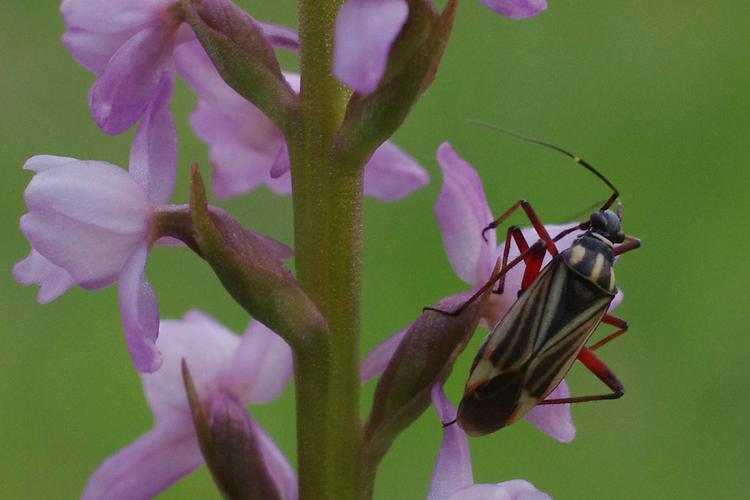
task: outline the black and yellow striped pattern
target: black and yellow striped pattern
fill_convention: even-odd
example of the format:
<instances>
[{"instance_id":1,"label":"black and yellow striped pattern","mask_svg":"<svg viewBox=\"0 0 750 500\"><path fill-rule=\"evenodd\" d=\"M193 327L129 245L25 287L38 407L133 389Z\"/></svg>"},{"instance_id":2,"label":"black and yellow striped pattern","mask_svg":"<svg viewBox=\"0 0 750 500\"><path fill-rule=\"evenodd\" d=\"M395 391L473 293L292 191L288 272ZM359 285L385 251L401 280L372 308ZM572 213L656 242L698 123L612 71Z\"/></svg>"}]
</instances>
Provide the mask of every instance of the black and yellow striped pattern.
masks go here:
<instances>
[{"instance_id":1,"label":"black and yellow striped pattern","mask_svg":"<svg viewBox=\"0 0 750 500\"><path fill-rule=\"evenodd\" d=\"M612 269L612 248L605 238L587 233L577 240L575 244L553 259L544 269L485 340L474 360L458 415L458 423L468 434L479 435L489 433L513 422L546 397L561 381L605 313L616 291Z\"/></svg>"}]
</instances>

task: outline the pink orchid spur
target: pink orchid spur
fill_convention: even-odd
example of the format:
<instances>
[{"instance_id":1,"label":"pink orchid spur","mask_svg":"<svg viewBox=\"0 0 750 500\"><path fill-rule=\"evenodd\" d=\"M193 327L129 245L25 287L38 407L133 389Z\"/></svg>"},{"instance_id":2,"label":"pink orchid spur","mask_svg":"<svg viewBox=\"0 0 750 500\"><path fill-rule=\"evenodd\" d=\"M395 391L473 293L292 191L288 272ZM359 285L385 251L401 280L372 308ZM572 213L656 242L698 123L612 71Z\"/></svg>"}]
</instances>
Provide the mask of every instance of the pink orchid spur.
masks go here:
<instances>
[{"instance_id":1,"label":"pink orchid spur","mask_svg":"<svg viewBox=\"0 0 750 500\"><path fill-rule=\"evenodd\" d=\"M336 22L333 70L336 77L343 83L358 93L369 94L375 91L386 70L391 49L408 18L409 8L407 0L347 0L339 11ZM547 0L479 0L489 9L503 16L515 19L527 18L538 14L547 8Z\"/></svg>"},{"instance_id":2,"label":"pink orchid spur","mask_svg":"<svg viewBox=\"0 0 750 500\"><path fill-rule=\"evenodd\" d=\"M540 491L527 481L517 479L494 484L475 484L474 480L467 434L456 425L450 425L443 428L443 438L434 467L430 488L427 499L434 500L551 500L550 496ZM446 397L440 385L436 384L432 391L432 404L441 422L446 422L455 418L456 410Z\"/></svg>"},{"instance_id":3,"label":"pink orchid spur","mask_svg":"<svg viewBox=\"0 0 750 500\"><path fill-rule=\"evenodd\" d=\"M242 336L237 336L207 315L197 311L190 311L180 320L163 320L157 346L165 356L162 368L157 373L141 375L145 395L154 417L153 428L104 461L91 476L82 496L83 500L136 500L152 498L204 463L184 387L181 366L183 360L188 367L202 406L210 413L214 409L232 408L235 415L244 420L245 429L252 434L257 445L256 454L279 495L286 500L297 500L297 479L291 466L270 437L243 407L248 404L266 403L276 398L285 387L292 373L292 351L281 338L257 321L251 322Z\"/></svg>"},{"instance_id":4,"label":"pink orchid spur","mask_svg":"<svg viewBox=\"0 0 750 500\"><path fill-rule=\"evenodd\" d=\"M214 167L212 182L214 194L220 199L244 194L263 184L278 194L291 193L291 176L286 142L281 130L256 107L247 101L225 83L197 41L183 43L177 50L175 58L178 70L199 98L197 106L190 119L193 130L209 147L209 156ZM425 186L429 179L425 170L410 156L403 152L388 140L377 149L365 167L364 193L384 201L396 201ZM300 76L294 73L285 73L286 79L295 92L299 92Z\"/></svg>"},{"instance_id":5,"label":"pink orchid spur","mask_svg":"<svg viewBox=\"0 0 750 500\"><path fill-rule=\"evenodd\" d=\"M171 89L171 80L168 76L163 79L139 127L131 149L129 172L103 161L83 161L65 157L43 155L30 158L23 167L35 173L24 194L28 212L21 217L20 227L32 247L29 256L14 267L14 276L21 284L41 284L38 300L43 303L53 300L74 284L91 291L118 282L120 312L128 349L139 372L150 372L159 368L161 360L155 341L158 334L159 312L154 294L144 275L147 255L154 240L152 221L171 196L176 176L176 144L174 140L174 125L167 107Z\"/></svg>"},{"instance_id":6,"label":"pink orchid spur","mask_svg":"<svg viewBox=\"0 0 750 500\"><path fill-rule=\"evenodd\" d=\"M438 148L437 161L443 173L443 185L435 206L435 213L448 259L455 274L475 290L486 284L505 244L497 243L494 229L488 231L482 236L483 230L493 218L480 177L472 166L457 154L450 144L444 143ZM575 437L576 430L570 412L570 405L546 405L535 407L525 415L526 419L538 428L558 441L569 442ZM520 289L523 275L523 265L517 265L505 275L504 294L492 294L484 308L482 318L484 326L491 328L503 318L514 302ZM387 338L367 355L362 364L361 377L363 383L383 372L411 325L407 326ZM548 398L564 398L570 396L568 387L564 379ZM533 228L524 228L523 235L530 243L538 238ZM553 235L570 226L560 225L549 225L545 228ZM572 243L575 235L571 234L559 241L563 247ZM509 252L509 260L520 255L514 244ZM611 307L616 307L623 297L619 292ZM550 261L550 257L547 253L544 264Z\"/></svg>"}]
</instances>

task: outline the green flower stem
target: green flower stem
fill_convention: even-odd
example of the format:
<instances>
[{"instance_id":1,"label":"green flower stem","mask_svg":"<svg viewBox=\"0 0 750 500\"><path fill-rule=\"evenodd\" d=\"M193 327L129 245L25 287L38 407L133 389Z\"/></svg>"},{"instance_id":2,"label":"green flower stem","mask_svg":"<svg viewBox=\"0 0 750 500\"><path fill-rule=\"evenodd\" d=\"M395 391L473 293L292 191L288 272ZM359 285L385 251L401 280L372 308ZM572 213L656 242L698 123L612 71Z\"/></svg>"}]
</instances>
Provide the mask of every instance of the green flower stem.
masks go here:
<instances>
[{"instance_id":1,"label":"green flower stem","mask_svg":"<svg viewBox=\"0 0 750 500\"><path fill-rule=\"evenodd\" d=\"M342 121L348 93L334 78L331 71L334 22L342 0L299 0L301 70L302 78L300 108L302 119L293 137L288 138L293 181L296 269L299 282L326 317L330 332L329 345L310 345L296 353L295 372L297 396L298 458L301 499L356 499L358 461L361 433L358 411L359 389L358 365L360 278L361 272L362 170L359 166L334 164L331 153L333 138Z\"/></svg>"}]
</instances>

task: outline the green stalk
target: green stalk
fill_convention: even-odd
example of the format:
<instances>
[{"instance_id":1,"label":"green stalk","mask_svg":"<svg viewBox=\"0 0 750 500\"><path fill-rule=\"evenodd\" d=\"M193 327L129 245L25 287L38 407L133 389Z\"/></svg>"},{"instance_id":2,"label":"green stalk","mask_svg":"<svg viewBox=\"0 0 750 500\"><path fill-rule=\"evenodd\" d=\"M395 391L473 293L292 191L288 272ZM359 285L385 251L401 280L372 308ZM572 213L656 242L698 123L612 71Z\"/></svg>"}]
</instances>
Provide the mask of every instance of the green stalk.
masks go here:
<instances>
[{"instance_id":1,"label":"green stalk","mask_svg":"<svg viewBox=\"0 0 750 500\"><path fill-rule=\"evenodd\" d=\"M296 353L295 370L297 396L298 456L301 499L356 499L361 428L358 413L359 395L358 359L361 258L362 189L363 175L360 166L333 164L331 152L333 137L342 120L348 93L334 78L331 71L334 21L342 0L299 0L300 45L302 81L300 107L302 122L289 142L293 184L296 268L298 280L326 317L331 335L327 346L312 345Z\"/></svg>"}]
</instances>

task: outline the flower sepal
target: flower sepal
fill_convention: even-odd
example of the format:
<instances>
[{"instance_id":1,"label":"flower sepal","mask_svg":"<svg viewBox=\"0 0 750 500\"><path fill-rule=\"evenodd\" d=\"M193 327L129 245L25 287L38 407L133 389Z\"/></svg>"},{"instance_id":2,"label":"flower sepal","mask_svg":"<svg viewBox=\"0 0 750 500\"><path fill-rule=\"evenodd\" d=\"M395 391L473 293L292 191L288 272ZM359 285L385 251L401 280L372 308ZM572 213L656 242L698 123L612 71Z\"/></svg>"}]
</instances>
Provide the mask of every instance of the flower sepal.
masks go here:
<instances>
[{"instance_id":1,"label":"flower sepal","mask_svg":"<svg viewBox=\"0 0 750 500\"><path fill-rule=\"evenodd\" d=\"M423 0L409 0L409 15L400 34L392 45L385 74L374 91L368 94L355 92L348 104L344 121L335 138L334 149L335 158L343 165L363 165L377 147L390 138L400 126L422 93L433 80L453 26L457 4L456 0L449 0L440 14L435 13L431 3Z\"/></svg>"},{"instance_id":2,"label":"flower sepal","mask_svg":"<svg viewBox=\"0 0 750 500\"><path fill-rule=\"evenodd\" d=\"M314 340L328 335L327 323L313 302L305 293L281 259L285 257L283 245L246 229L226 212L208 209L204 184L197 165L193 165L190 208L193 237L201 255L211 266L229 293L248 313L282 337L294 350L317 344Z\"/></svg>"},{"instance_id":3,"label":"flower sepal","mask_svg":"<svg viewBox=\"0 0 750 500\"><path fill-rule=\"evenodd\" d=\"M371 412L365 427L363 456L366 466L375 468L397 436L424 412L430 406L432 386L441 383L448 377L457 358L467 345L479 323L485 305L491 292L488 290L455 316L427 309L421 315L406 331L378 382ZM461 293L444 298L433 306L441 311L455 311L467 300L469 293Z\"/></svg>"},{"instance_id":4,"label":"flower sepal","mask_svg":"<svg viewBox=\"0 0 750 500\"><path fill-rule=\"evenodd\" d=\"M187 363L183 358L182 365L183 380L201 451L214 480L225 498L248 499L262 498L273 500L284 499L268 469L258 443L256 426L244 407L235 397L223 391L218 391L202 402L193 382Z\"/></svg>"},{"instance_id":5,"label":"flower sepal","mask_svg":"<svg viewBox=\"0 0 750 500\"><path fill-rule=\"evenodd\" d=\"M296 113L297 96L284 78L268 37L259 23L229 0L181 0L186 19L222 77L230 87L256 106L278 126L283 130L288 130Z\"/></svg>"}]
</instances>

